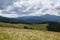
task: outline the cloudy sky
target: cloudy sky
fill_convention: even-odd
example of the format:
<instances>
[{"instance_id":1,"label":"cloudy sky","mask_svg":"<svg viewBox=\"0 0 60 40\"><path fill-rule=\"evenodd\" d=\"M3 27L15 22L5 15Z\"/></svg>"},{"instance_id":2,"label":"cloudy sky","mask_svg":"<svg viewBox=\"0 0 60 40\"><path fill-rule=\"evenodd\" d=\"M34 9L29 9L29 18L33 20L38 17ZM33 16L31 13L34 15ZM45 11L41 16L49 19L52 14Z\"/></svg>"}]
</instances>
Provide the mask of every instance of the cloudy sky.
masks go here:
<instances>
[{"instance_id":1,"label":"cloudy sky","mask_svg":"<svg viewBox=\"0 0 60 40\"><path fill-rule=\"evenodd\" d=\"M47 15L45 14L53 15L60 16L60 0L0 0L0 16L11 18L21 17L26 16L38 16Z\"/></svg>"}]
</instances>

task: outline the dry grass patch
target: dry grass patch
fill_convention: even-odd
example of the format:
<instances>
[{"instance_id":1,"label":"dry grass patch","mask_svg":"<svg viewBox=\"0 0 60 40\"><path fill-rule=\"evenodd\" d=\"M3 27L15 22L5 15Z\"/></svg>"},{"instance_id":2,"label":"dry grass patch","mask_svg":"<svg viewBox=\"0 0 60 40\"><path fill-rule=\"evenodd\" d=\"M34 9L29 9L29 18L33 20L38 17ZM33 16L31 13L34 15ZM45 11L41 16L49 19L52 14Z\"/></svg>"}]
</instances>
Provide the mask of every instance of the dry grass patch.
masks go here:
<instances>
[{"instance_id":1,"label":"dry grass patch","mask_svg":"<svg viewBox=\"0 0 60 40\"><path fill-rule=\"evenodd\" d=\"M2 27L4 28L0 27L0 40L60 40L60 33L54 32L42 31L34 30L22 29L10 28L6 28Z\"/></svg>"}]
</instances>

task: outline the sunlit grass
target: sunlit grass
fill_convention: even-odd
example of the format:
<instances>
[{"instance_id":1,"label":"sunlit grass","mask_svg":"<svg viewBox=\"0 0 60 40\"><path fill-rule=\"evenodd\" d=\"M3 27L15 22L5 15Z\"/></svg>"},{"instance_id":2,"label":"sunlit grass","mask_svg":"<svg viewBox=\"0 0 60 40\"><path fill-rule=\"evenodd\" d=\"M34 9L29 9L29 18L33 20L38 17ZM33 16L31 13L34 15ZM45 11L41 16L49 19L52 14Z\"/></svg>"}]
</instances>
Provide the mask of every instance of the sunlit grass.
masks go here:
<instances>
[{"instance_id":1,"label":"sunlit grass","mask_svg":"<svg viewBox=\"0 0 60 40\"><path fill-rule=\"evenodd\" d=\"M10 28L8 28L4 27L6 28L2 27L4 28L0 27L0 40L60 40L60 33L54 32L42 31L34 30L22 29Z\"/></svg>"}]
</instances>

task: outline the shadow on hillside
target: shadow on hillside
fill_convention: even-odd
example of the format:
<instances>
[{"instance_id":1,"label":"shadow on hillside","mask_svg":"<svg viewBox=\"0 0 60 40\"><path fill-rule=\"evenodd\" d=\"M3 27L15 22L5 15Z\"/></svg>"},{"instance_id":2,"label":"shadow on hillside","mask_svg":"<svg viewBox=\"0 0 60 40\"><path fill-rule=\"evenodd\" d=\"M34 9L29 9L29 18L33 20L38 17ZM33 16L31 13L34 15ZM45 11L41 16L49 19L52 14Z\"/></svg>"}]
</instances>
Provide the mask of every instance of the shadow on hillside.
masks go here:
<instances>
[{"instance_id":1,"label":"shadow on hillside","mask_svg":"<svg viewBox=\"0 0 60 40\"><path fill-rule=\"evenodd\" d=\"M56 23L48 23L47 30L50 31L60 32L60 23L54 22Z\"/></svg>"}]
</instances>

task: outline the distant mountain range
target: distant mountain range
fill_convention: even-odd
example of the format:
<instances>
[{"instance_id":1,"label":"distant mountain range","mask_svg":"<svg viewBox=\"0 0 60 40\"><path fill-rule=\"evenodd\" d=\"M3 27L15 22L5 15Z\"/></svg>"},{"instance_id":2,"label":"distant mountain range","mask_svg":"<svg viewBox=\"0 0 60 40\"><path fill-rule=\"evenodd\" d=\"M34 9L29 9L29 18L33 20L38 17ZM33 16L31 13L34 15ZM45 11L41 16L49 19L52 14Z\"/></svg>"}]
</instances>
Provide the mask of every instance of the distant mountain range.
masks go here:
<instances>
[{"instance_id":1,"label":"distant mountain range","mask_svg":"<svg viewBox=\"0 0 60 40\"><path fill-rule=\"evenodd\" d=\"M49 22L60 22L60 16L48 15L47 13L46 15L40 16L26 16L14 18L8 18L0 16L0 23L1 21L4 22L10 22L13 23L11 22L16 23L36 23Z\"/></svg>"}]
</instances>

